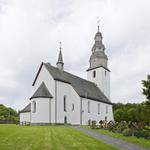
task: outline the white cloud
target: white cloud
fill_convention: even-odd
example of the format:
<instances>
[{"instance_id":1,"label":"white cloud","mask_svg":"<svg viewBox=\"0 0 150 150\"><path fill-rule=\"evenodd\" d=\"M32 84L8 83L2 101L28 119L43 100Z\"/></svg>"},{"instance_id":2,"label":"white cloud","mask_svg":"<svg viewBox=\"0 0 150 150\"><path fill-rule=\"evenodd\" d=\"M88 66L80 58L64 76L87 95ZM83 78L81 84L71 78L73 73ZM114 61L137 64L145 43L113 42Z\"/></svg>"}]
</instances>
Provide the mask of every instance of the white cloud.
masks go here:
<instances>
[{"instance_id":1,"label":"white cloud","mask_svg":"<svg viewBox=\"0 0 150 150\"><path fill-rule=\"evenodd\" d=\"M100 25L100 29L103 35L104 39L103 39L109 59L109 64L111 71L111 87L112 101L131 102L140 102L144 100L144 98L141 93L141 80L146 78L146 76L149 72L150 64L149 57L150 59L150 43L149 45L150 37L150 12L149 8L150 4L150 0L125 0L127 1L119 0L73 0L67 0L63 1L59 0L51 1L53 0L0 0L0 68L1 72L0 77L0 102L18 109L28 103L27 99L31 96L31 85L41 61L49 61L55 65L58 53L58 42L62 40L63 46L63 55L66 69L85 78L86 78L86 71L91 53L91 48L94 41L94 35L97 30L96 26L97 16L101 17Z\"/></svg>"}]
</instances>

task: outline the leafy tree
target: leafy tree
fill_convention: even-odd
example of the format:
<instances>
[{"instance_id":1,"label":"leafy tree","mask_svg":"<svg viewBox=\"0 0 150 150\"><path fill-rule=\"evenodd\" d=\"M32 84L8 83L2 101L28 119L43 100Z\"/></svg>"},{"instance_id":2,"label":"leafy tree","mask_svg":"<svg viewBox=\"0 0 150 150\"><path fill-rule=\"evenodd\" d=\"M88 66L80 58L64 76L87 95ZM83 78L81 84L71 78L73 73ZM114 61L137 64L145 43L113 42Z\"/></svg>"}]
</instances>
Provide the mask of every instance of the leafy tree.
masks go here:
<instances>
[{"instance_id":1,"label":"leafy tree","mask_svg":"<svg viewBox=\"0 0 150 150\"><path fill-rule=\"evenodd\" d=\"M4 116L0 116L0 120L5 120L5 117Z\"/></svg>"},{"instance_id":2,"label":"leafy tree","mask_svg":"<svg viewBox=\"0 0 150 150\"><path fill-rule=\"evenodd\" d=\"M114 113L114 119L119 122L121 122L119 121L123 119L123 113L124 113L122 109L120 108L119 108L115 110Z\"/></svg>"},{"instance_id":3,"label":"leafy tree","mask_svg":"<svg viewBox=\"0 0 150 150\"><path fill-rule=\"evenodd\" d=\"M113 105L114 117L115 120L119 122L123 120L126 121L141 122L145 122L146 124L150 124L150 75L148 75L146 80L142 80L143 88L143 94L146 96L147 100L148 101L139 104L135 104L134 102L134 104L128 103L127 104L117 103Z\"/></svg>"},{"instance_id":4,"label":"leafy tree","mask_svg":"<svg viewBox=\"0 0 150 150\"><path fill-rule=\"evenodd\" d=\"M7 107L2 104L0 104L0 120L15 120L15 121L19 119L18 114L15 110L9 107Z\"/></svg>"},{"instance_id":5,"label":"leafy tree","mask_svg":"<svg viewBox=\"0 0 150 150\"><path fill-rule=\"evenodd\" d=\"M132 108L129 108L127 112L128 120L125 121L131 121L134 122L139 120L137 118L136 115L137 117L136 112L136 108L130 107Z\"/></svg>"},{"instance_id":6,"label":"leafy tree","mask_svg":"<svg viewBox=\"0 0 150 150\"><path fill-rule=\"evenodd\" d=\"M146 103L134 104L129 103L125 104L119 103L115 103L117 104L113 104L114 117L115 121L119 122L122 121L126 121L141 122L146 122L144 123L149 124L150 122L150 111L149 107Z\"/></svg>"},{"instance_id":7,"label":"leafy tree","mask_svg":"<svg viewBox=\"0 0 150 150\"><path fill-rule=\"evenodd\" d=\"M147 78L147 80L142 80L142 83L144 87L143 89L143 93L149 101L150 103L150 75L148 75Z\"/></svg>"}]
</instances>

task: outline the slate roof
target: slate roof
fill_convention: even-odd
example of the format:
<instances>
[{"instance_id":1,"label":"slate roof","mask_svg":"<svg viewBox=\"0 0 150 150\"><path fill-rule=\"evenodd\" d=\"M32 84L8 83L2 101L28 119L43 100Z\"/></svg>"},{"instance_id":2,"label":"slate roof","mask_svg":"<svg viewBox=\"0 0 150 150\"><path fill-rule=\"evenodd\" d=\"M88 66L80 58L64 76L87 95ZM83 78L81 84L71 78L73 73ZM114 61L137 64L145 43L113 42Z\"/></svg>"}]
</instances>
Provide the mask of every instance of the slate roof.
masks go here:
<instances>
[{"instance_id":1,"label":"slate roof","mask_svg":"<svg viewBox=\"0 0 150 150\"><path fill-rule=\"evenodd\" d=\"M20 111L19 112L19 113L30 112L31 110L31 103L29 103L25 108Z\"/></svg>"},{"instance_id":2,"label":"slate roof","mask_svg":"<svg viewBox=\"0 0 150 150\"><path fill-rule=\"evenodd\" d=\"M88 68L86 71L92 70L98 68L102 67L103 68L108 71L111 72L109 69L101 65L99 65L99 66L91 68Z\"/></svg>"},{"instance_id":3,"label":"slate roof","mask_svg":"<svg viewBox=\"0 0 150 150\"><path fill-rule=\"evenodd\" d=\"M101 91L94 83L87 80L81 78L65 71L62 71L57 68L53 66L48 63L41 63L44 64L47 69L54 79L55 80L61 81L66 83L71 84L74 89L80 97L85 98L91 99L102 102L110 104L113 104L110 101ZM36 78L33 84L34 86L34 84L36 80Z\"/></svg>"},{"instance_id":4,"label":"slate roof","mask_svg":"<svg viewBox=\"0 0 150 150\"><path fill-rule=\"evenodd\" d=\"M63 61L63 59L61 49L60 50L58 58L57 65L59 63L64 64Z\"/></svg>"},{"instance_id":5,"label":"slate roof","mask_svg":"<svg viewBox=\"0 0 150 150\"><path fill-rule=\"evenodd\" d=\"M30 99L30 100L34 98L53 98L53 97L44 83L45 82L42 82L38 89L37 89L33 95Z\"/></svg>"}]
</instances>

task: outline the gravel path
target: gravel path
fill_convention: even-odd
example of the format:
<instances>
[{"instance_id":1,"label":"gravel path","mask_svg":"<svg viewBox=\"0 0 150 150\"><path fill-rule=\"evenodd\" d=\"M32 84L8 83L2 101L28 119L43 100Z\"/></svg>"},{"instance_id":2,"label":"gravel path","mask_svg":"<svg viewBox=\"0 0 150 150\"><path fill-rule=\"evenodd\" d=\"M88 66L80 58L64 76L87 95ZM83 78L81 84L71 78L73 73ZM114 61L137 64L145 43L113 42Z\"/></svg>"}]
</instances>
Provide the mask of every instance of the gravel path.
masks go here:
<instances>
[{"instance_id":1,"label":"gravel path","mask_svg":"<svg viewBox=\"0 0 150 150\"><path fill-rule=\"evenodd\" d=\"M148 149L140 147L140 146L130 143L127 142L119 139L104 135L98 133L94 133L94 132L87 130L89 129L82 128L79 126L73 126L73 128L77 129L77 130L82 132L92 137L100 140L117 148L120 150L148 150Z\"/></svg>"}]
</instances>

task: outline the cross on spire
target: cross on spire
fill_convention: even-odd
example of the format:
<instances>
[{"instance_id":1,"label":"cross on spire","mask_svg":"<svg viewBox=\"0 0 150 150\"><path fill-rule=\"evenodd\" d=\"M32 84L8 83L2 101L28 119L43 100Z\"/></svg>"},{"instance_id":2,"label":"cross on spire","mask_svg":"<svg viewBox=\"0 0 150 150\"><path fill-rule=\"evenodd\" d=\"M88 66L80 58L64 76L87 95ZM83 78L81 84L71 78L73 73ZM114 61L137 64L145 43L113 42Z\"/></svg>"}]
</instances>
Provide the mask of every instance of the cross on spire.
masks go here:
<instances>
[{"instance_id":1,"label":"cross on spire","mask_svg":"<svg viewBox=\"0 0 150 150\"><path fill-rule=\"evenodd\" d=\"M62 48L62 42L59 42L59 47L61 51Z\"/></svg>"},{"instance_id":2,"label":"cross on spire","mask_svg":"<svg viewBox=\"0 0 150 150\"><path fill-rule=\"evenodd\" d=\"M99 27L100 21L100 17L98 15L97 20L98 31L99 33Z\"/></svg>"}]
</instances>

